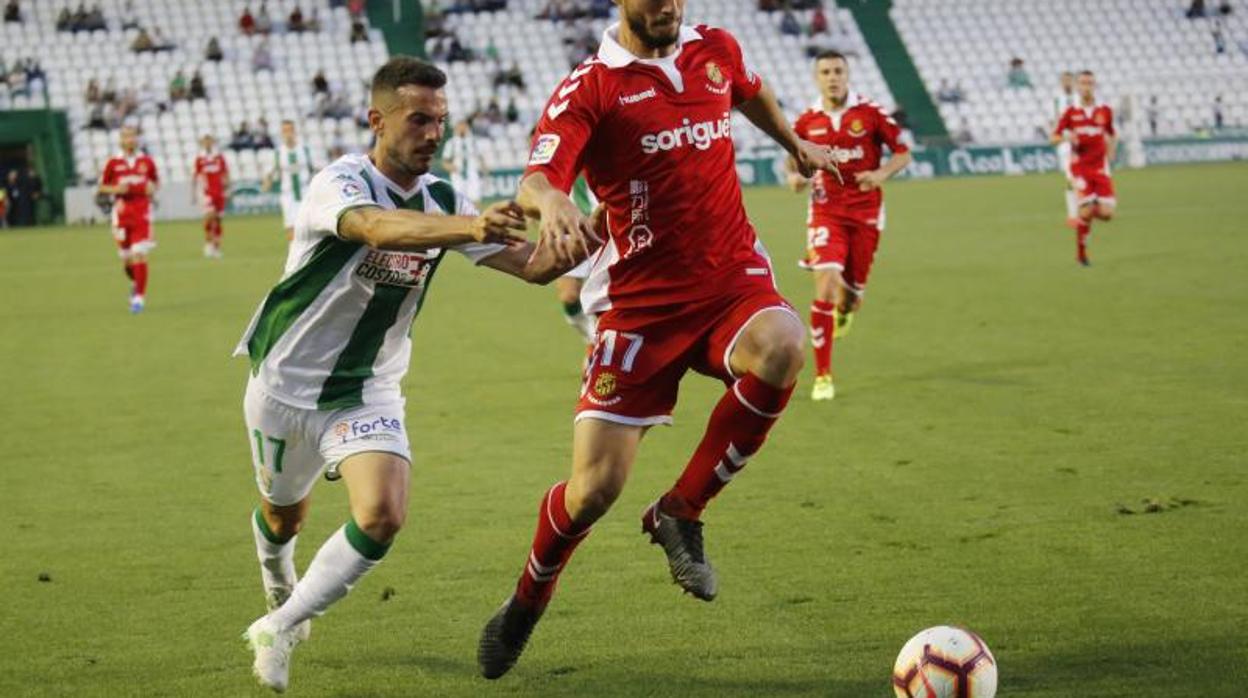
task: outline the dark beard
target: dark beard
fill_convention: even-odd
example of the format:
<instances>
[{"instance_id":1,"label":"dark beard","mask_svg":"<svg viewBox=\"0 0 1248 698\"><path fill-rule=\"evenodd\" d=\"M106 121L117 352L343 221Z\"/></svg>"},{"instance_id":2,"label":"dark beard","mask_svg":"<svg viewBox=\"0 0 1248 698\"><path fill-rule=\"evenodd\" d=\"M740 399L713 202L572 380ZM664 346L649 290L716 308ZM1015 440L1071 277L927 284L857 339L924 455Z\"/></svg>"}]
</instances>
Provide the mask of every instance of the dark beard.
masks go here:
<instances>
[{"instance_id":1,"label":"dark beard","mask_svg":"<svg viewBox=\"0 0 1248 698\"><path fill-rule=\"evenodd\" d=\"M677 31L670 37L662 37L651 34L646 26L644 17L635 17L631 16L627 18L628 24L633 33L645 44L647 48L654 50L659 50L667 48L675 44L679 37L679 21L676 22Z\"/></svg>"}]
</instances>

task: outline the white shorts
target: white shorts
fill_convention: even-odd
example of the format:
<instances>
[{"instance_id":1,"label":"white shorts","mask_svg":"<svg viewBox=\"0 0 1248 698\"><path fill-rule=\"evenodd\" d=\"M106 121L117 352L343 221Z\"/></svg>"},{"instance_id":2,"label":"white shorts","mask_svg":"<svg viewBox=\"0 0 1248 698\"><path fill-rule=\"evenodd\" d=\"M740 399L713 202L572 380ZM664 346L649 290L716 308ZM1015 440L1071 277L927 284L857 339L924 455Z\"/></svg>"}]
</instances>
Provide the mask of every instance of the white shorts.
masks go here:
<instances>
[{"instance_id":1,"label":"white shorts","mask_svg":"<svg viewBox=\"0 0 1248 698\"><path fill-rule=\"evenodd\" d=\"M586 259L569 271L564 274L562 278L570 278L580 280L582 281L588 278L592 266L591 259Z\"/></svg>"},{"instance_id":2,"label":"white shorts","mask_svg":"<svg viewBox=\"0 0 1248 698\"><path fill-rule=\"evenodd\" d=\"M332 479L336 478L338 464L352 455L367 452L387 452L411 461L410 449L405 427L405 404L402 398L390 402L337 410L323 411L297 408L277 400L254 381L248 381L244 400L244 414L257 486L264 500L279 506L292 505L306 498L322 472Z\"/></svg>"},{"instance_id":3,"label":"white shorts","mask_svg":"<svg viewBox=\"0 0 1248 698\"><path fill-rule=\"evenodd\" d=\"M280 196L280 202L283 220L283 227L289 229L294 228L300 202L284 194Z\"/></svg>"}]
</instances>

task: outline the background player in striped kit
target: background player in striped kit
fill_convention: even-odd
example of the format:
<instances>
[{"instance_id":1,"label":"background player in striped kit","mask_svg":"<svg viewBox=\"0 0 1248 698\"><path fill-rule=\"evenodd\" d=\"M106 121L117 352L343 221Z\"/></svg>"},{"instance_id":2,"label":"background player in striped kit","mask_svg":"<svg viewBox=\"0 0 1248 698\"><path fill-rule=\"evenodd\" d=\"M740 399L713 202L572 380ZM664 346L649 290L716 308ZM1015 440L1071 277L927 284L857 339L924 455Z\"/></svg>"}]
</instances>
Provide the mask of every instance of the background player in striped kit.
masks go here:
<instances>
[{"instance_id":1,"label":"background player in striped kit","mask_svg":"<svg viewBox=\"0 0 1248 698\"><path fill-rule=\"evenodd\" d=\"M539 251L516 234L526 228L522 211L512 202L495 203L479 215L471 200L428 171L440 143L446 117L445 75L432 65L411 57L395 56L377 71L372 86L369 123L377 139L371 153L346 155L315 176L300 210L283 278L264 299L235 353L250 358L251 371L243 407L261 504L250 519L270 613L257 619L243 635L256 656L252 669L262 684L280 691L288 686L290 652L307 635L308 621L342 597L384 556L406 518L410 455L401 385L412 351L408 332L424 301L425 292L448 249L478 263L535 283L549 283L581 260L577 257L558 262L549 247ZM296 536L307 513L311 488L325 470L346 482L351 518L322 545L301 580L293 565Z\"/></svg>"},{"instance_id":2,"label":"background player in striped kit","mask_svg":"<svg viewBox=\"0 0 1248 698\"><path fill-rule=\"evenodd\" d=\"M587 259L555 282L556 292L565 320L578 334L587 346L592 346L596 330L596 317L585 312L581 299L581 292L591 269L591 260ZM585 216L589 216L596 208L599 202L590 189L583 175L577 179L569 193L572 200Z\"/></svg>"},{"instance_id":3,"label":"background player in striped kit","mask_svg":"<svg viewBox=\"0 0 1248 698\"><path fill-rule=\"evenodd\" d=\"M1064 196L1066 208L1066 224L1072 229L1078 229L1078 203L1071 172L1072 150L1070 142L1062 141L1057 147L1060 169L1065 179L1065 189ZM1075 77L1071 71L1062 71L1059 80L1059 90L1052 100L1049 128L1053 130L1067 109L1077 104L1078 98L1075 92Z\"/></svg>"},{"instance_id":4,"label":"background player in striped kit","mask_svg":"<svg viewBox=\"0 0 1248 698\"><path fill-rule=\"evenodd\" d=\"M274 179L278 181L280 188L280 202L284 227L288 240L293 239L294 228L298 209L305 196L305 192L317 168L309 148L299 143L295 125L291 119L281 121L281 142L275 151L273 168L263 178L262 189L267 190L271 187Z\"/></svg>"}]
</instances>

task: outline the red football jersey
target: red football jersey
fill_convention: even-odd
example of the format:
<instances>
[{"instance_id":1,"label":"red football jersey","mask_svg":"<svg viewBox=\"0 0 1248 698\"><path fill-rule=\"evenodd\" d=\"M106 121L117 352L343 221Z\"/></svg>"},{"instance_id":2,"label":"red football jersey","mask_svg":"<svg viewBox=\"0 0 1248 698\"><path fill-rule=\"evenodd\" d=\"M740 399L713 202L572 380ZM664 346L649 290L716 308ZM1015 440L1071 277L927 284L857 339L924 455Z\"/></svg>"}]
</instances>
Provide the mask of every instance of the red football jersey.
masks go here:
<instances>
[{"instance_id":1,"label":"red football jersey","mask_svg":"<svg viewBox=\"0 0 1248 698\"><path fill-rule=\"evenodd\" d=\"M150 198L146 192L147 183L159 183L157 169L153 161L147 154L139 153L130 157L120 154L112 156L105 165L100 183L107 185L121 185L126 187L126 191L116 197L114 205L114 214L120 222L139 221L147 219L150 213Z\"/></svg>"},{"instance_id":2,"label":"red football jersey","mask_svg":"<svg viewBox=\"0 0 1248 698\"><path fill-rule=\"evenodd\" d=\"M838 112L823 111L821 103L807 110L795 121L794 130L799 136L814 143L831 147L845 184L841 184L831 172L818 171L812 180L808 220L824 216L831 216L876 218L882 202L882 192L879 188L865 192L859 190L855 174L879 168L885 145L894 154L908 152L908 147L899 141L901 128L880 106L852 91L848 96L844 107Z\"/></svg>"},{"instance_id":3,"label":"red football jersey","mask_svg":"<svg viewBox=\"0 0 1248 698\"><path fill-rule=\"evenodd\" d=\"M195 175L200 178L200 184L202 193L209 197L218 198L224 195L224 182L228 175L228 166L222 154L218 152L214 153L201 153L196 158L194 168Z\"/></svg>"},{"instance_id":4,"label":"red football jersey","mask_svg":"<svg viewBox=\"0 0 1248 698\"><path fill-rule=\"evenodd\" d=\"M555 186L568 191L582 170L592 191L607 208L610 238L596 258L583 294L588 312L598 313L611 308L651 307L686 302L719 294L745 276L770 276L770 266L744 210L731 131L731 108L756 96L763 83L746 64L736 39L723 29L681 27L677 52L663 59L638 59L616 41L613 26L604 35L598 53L573 70L552 96L534 133L533 146L526 173L543 173Z\"/></svg>"},{"instance_id":5,"label":"red football jersey","mask_svg":"<svg viewBox=\"0 0 1248 698\"><path fill-rule=\"evenodd\" d=\"M1115 135L1112 109L1106 104L1098 104L1091 107L1078 105L1067 108L1063 113L1054 131L1057 136L1067 131L1073 132L1076 138L1073 148L1073 166L1084 171L1108 172L1109 166L1107 159L1107 137Z\"/></svg>"}]
</instances>

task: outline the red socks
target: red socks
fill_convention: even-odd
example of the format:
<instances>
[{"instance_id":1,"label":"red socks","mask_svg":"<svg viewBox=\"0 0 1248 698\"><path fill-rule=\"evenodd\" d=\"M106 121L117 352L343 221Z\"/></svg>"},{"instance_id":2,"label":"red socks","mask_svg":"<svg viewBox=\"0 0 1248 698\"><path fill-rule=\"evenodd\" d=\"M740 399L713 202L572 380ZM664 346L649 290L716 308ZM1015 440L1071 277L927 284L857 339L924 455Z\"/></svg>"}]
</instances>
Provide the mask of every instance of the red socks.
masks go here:
<instances>
[{"instance_id":1,"label":"red socks","mask_svg":"<svg viewBox=\"0 0 1248 698\"><path fill-rule=\"evenodd\" d=\"M821 376L831 374L831 361L835 323L835 304L816 300L812 302L810 319L811 337L815 361L816 375Z\"/></svg>"},{"instance_id":2,"label":"red socks","mask_svg":"<svg viewBox=\"0 0 1248 698\"><path fill-rule=\"evenodd\" d=\"M771 427L784 409L795 387L775 388L752 374L747 374L732 385L713 410L705 435L677 482L661 501L662 510L667 514L687 519L697 519L711 499L746 465L747 460L761 448Z\"/></svg>"},{"instance_id":3,"label":"red socks","mask_svg":"<svg viewBox=\"0 0 1248 698\"><path fill-rule=\"evenodd\" d=\"M564 496L567 481L555 484L543 497L539 511L538 525L526 566L517 586L516 595L521 602L532 608L542 608L549 602L560 573L575 549L590 531L590 527L573 523L566 509Z\"/></svg>"},{"instance_id":4,"label":"red socks","mask_svg":"<svg viewBox=\"0 0 1248 698\"><path fill-rule=\"evenodd\" d=\"M1087 262L1087 249L1086 242L1090 232L1091 224L1090 220L1079 219L1079 223L1076 229L1077 233L1077 238L1078 258L1080 262Z\"/></svg>"},{"instance_id":5,"label":"red socks","mask_svg":"<svg viewBox=\"0 0 1248 698\"><path fill-rule=\"evenodd\" d=\"M132 276L134 283L134 293L139 296L145 296L148 278L148 265L145 260L139 262L133 263L130 268L132 272Z\"/></svg>"},{"instance_id":6,"label":"red socks","mask_svg":"<svg viewBox=\"0 0 1248 698\"><path fill-rule=\"evenodd\" d=\"M135 278L134 265L127 261L124 266L125 275L133 282Z\"/></svg>"}]
</instances>

